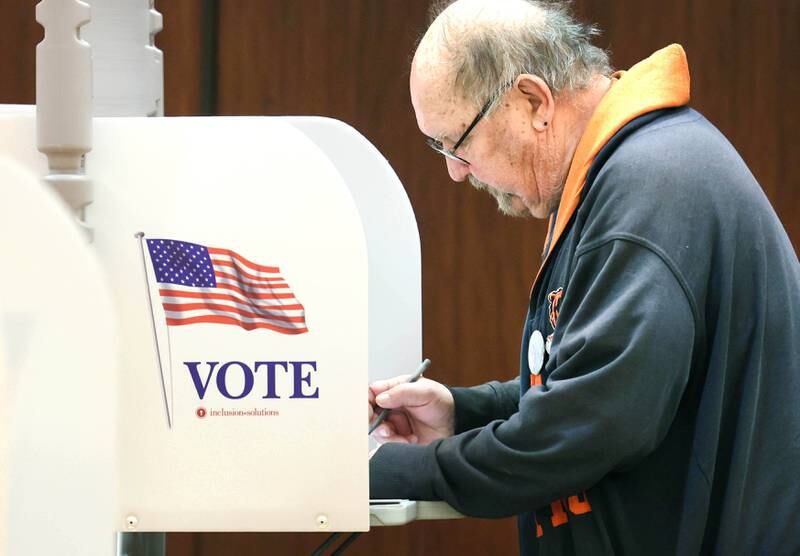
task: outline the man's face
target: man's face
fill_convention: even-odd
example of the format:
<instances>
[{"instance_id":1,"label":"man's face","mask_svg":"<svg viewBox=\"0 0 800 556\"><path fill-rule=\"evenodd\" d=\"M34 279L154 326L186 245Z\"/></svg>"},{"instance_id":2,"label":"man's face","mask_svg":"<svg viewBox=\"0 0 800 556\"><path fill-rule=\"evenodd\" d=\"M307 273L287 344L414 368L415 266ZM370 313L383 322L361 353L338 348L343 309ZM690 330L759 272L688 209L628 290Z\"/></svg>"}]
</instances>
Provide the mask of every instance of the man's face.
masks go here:
<instances>
[{"instance_id":1,"label":"man's face","mask_svg":"<svg viewBox=\"0 0 800 556\"><path fill-rule=\"evenodd\" d=\"M540 154L552 154L532 127L524 95L513 88L502 94L489 114L480 120L457 150L456 154L467 162L445 158L448 172L454 181L468 180L476 188L487 191L495 198L501 211L507 215L546 218L557 206L560 188L547 182L552 181L548 160L536 159ZM465 100L444 96L435 86L435 79L422 75L412 66L410 85L412 102L420 130L427 136L440 140L445 148L451 149L480 110Z\"/></svg>"}]
</instances>

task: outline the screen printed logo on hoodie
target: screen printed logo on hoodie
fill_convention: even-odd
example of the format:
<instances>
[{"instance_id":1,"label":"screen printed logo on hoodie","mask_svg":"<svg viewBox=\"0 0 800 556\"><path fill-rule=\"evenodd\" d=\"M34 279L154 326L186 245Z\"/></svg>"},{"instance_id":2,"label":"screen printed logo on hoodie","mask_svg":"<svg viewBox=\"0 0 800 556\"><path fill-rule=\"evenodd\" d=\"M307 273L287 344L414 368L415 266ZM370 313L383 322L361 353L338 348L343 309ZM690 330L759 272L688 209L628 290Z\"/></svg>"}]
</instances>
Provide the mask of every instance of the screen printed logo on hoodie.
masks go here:
<instances>
[{"instance_id":1,"label":"screen printed logo on hoodie","mask_svg":"<svg viewBox=\"0 0 800 556\"><path fill-rule=\"evenodd\" d=\"M550 503L549 506L536 512L535 523L537 538L544 536L544 530L539 521L549 521L550 527L556 528L568 523L570 515L575 516L589 513L592 509L585 492L559 499ZM547 337L544 346L544 350L549 358L554 332L557 325L560 310L560 306L564 293L562 286L547 294L548 310L548 318L552 331ZM535 379L538 385L542 383L541 374L532 375L532 387Z\"/></svg>"}]
</instances>

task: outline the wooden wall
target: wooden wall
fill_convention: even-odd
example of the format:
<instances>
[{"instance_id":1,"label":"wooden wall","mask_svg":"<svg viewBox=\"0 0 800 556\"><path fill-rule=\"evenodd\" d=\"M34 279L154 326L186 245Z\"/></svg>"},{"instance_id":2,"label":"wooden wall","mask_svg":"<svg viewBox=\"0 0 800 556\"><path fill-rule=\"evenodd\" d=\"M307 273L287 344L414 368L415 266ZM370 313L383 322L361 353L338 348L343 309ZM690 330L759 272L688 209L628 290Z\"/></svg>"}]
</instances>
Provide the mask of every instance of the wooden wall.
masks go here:
<instances>
[{"instance_id":1,"label":"wooden wall","mask_svg":"<svg viewBox=\"0 0 800 556\"><path fill-rule=\"evenodd\" d=\"M313 114L338 118L357 128L384 153L405 186L419 222L423 256L424 353L434 361L432 375L449 384L472 384L494 377L511 377L516 373L521 325L530 285L545 232L543 222L508 219L495 212L494 201L466 185L450 183L442 160L425 146L415 124L407 84L410 54L426 23L427 0L242 0L222 2L194 0L158 1L166 26L157 39L166 56L166 114L274 115ZM737 147L770 198L797 249L800 245L800 66L800 3L795 0L716 0L663 2L654 0L576 0L576 12L606 30L597 43L611 50L615 66L624 69L667 43L678 42L686 47L692 72L692 104L720 128ZM347 553L356 555L515 554L516 534L513 519L416 524L403 528L377 529L359 539ZM0 0L0 103L34 103L34 48L42 34L33 17L34 1ZM168 538L169 556L284 555L307 554L324 538L316 534L171 534Z\"/></svg>"}]
</instances>

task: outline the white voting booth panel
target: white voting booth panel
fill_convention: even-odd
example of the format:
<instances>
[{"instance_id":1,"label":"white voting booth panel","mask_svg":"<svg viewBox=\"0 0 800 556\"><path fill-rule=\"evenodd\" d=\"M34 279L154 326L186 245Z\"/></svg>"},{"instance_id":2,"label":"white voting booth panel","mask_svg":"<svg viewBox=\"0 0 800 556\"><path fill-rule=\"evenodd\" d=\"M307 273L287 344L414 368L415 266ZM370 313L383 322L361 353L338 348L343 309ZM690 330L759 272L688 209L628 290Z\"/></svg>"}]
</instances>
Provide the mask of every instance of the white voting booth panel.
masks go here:
<instances>
[{"instance_id":1,"label":"white voting booth panel","mask_svg":"<svg viewBox=\"0 0 800 556\"><path fill-rule=\"evenodd\" d=\"M266 119L98 119L95 123L95 148L86 168L98 187L86 221L95 229L95 246L115 285L125 344L133 348L124 354L126 373L121 377L120 462L121 507L116 519L137 531L205 530L365 530L368 526L368 500L365 386L367 379L367 265L364 233L347 186L323 153L293 127ZM150 278L166 402L153 347L152 319L147 303L140 245L133 235L140 230L153 239L181 241L235 252L256 265L276 267L305 311L307 332L292 335L261 327L250 331L235 325L203 323L167 327L158 292L167 288ZM238 260L228 271L243 274L247 285L256 283L256 269Z\"/></svg>"},{"instance_id":2,"label":"white voting booth panel","mask_svg":"<svg viewBox=\"0 0 800 556\"><path fill-rule=\"evenodd\" d=\"M8 501L9 485L8 466L9 444L9 422L10 415L8 411L11 399L8 388L6 367L5 363L4 342L0 342L0 468L0 555L5 556L7 552L8 538ZM0 329L0 339L4 335Z\"/></svg>"},{"instance_id":3,"label":"white voting booth panel","mask_svg":"<svg viewBox=\"0 0 800 556\"><path fill-rule=\"evenodd\" d=\"M86 170L95 187L95 199L85 213L94 233L93 249L106 271L116 306L120 352L116 432L118 502L112 516L115 531L365 531L369 526L365 390L368 380L413 371L421 359L420 257L418 233L409 202L391 167L363 137L342 123L320 118L95 118L93 151L87 156ZM260 321L249 304L262 302L246 295L251 285L278 275L294 297L267 303L290 303L291 323L266 320L267 327L249 328L222 322L176 323L190 319L212 321L222 313L214 307L187 308L177 315L175 289L192 293L192 286L165 282L160 258L161 240L190 256L221 257L238 279L237 305L249 326ZM44 158L33 150L33 114L0 117L0 147L41 175L45 172Z\"/></svg>"},{"instance_id":4,"label":"white voting booth panel","mask_svg":"<svg viewBox=\"0 0 800 556\"><path fill-rule=\"evenodd\" d=\"M3 270L0 274L0 380L3 384L2 463L0 467L0 554L17 555L61 554L76 555L108 555L114 548L113 513L116 503L113 451L116 415L115 382L118 377L115 321L110 293L101 267L59 199L42 187L40 179L0 156L0 250L3 254Z\"/></svg>"}]
</instances>

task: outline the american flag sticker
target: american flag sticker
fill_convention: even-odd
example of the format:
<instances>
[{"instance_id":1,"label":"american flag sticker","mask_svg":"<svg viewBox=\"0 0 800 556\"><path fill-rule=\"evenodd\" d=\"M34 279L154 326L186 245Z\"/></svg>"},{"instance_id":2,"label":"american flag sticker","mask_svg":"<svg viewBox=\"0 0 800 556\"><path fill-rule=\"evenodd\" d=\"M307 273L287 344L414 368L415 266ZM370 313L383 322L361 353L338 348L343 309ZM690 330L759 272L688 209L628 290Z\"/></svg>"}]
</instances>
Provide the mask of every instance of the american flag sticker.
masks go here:
<instances>
[{"instance_id":1,"label":"american flag sticker","mask_svg":"<svg viewBox=\"0 0 800 556\"><path fill-rule=\"evenodd\" d=\"M168 326L179 326L200 323L226 324L238 326L246 330L265 329L284 334L300 334L308 332L304 308L281 275L278 267L257 264L229 249L211 247L183 241L167 239L147 239L146 242Z\"/></svg>"}]
</instances>

